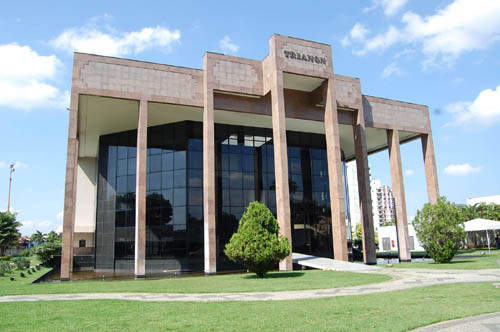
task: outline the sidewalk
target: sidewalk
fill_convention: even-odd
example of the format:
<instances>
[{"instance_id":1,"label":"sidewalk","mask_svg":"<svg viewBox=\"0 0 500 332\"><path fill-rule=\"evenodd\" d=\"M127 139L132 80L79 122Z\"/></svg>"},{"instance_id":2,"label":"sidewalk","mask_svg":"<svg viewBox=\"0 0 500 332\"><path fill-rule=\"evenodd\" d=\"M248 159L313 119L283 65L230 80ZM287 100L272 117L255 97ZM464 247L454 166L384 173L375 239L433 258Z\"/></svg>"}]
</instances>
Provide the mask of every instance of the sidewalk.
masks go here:
<instances>
[{"instance_id":1,"label":"sidewalk","mask_svg":"<svg viewBox=\"0 0 500 332\"><path fill-rule=\"evenodd\" d=\"M395 269L385 268L376 272L370 271L370 273L386 274L392 276L393 280L380 283L330 289L325 289L294 291L268 292L192 294L158 293L104 293L72 294L30 295L0 296L0 302L39 301L72 300L89 300L102 299L127 300L151 302L155 301L208 302L235 301L268 301L291 300L320 298L359 295L394 291L443 284L481 282L500 282L500 269L482 270L434 270L412 269Z\"/></svg>"},{"instance_id":2,"label":"sidewalk","mask_svg":"<svg viewBox=\"0 0 500 332\"><path fill-rule=\"evenodd\" d=\"M419 328L410 332L467 332L471 331L478 332L500 332L500 311L499 313L495 313L476 316L465 318L444 322L439 323L425 327Z\"/></svg>"}]
</instances>

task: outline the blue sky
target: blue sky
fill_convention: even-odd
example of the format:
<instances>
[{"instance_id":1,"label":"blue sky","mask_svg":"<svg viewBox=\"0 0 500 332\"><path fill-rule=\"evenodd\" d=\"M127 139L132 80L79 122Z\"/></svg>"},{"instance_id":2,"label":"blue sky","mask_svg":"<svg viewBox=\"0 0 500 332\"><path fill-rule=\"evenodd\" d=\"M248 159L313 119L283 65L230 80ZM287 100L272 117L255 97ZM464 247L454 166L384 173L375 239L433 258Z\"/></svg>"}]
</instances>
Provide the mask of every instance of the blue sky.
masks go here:
<instances>
[{"instance_id":1,"label":"blue sky","mask_svg":"<svg viewBox=\"0 0 500 332\"><path fill-rule=\"evenodd\" d=\"M424 1L388 0L306 2L289 0L280 2L262 1L179 1L175 2L155 1L130 2L118 1L86 1L77 7L75 2L31 1L3 3L0 18L0 209L6 209L9 171L9 163L16 162L11 204L23 225L22 232L29 235L36 230L49 231L62 224L63 197L68 115L68 92L71 87L72 51L80 51L197 68L202 68L202 54L207 50L262 60L268 52L268 38L276 33L332 44L335 73L361 78L363 94L425 104L430 108L441 194L458 203L465 203L467 197L500 194L499 166L500 92L500 0L456 0ZM420 142L413 142L402 146L408 213L411 217L427 200ZM373 176L391 185L387 151L369 157Z\"/></svg>"}]
</instances>

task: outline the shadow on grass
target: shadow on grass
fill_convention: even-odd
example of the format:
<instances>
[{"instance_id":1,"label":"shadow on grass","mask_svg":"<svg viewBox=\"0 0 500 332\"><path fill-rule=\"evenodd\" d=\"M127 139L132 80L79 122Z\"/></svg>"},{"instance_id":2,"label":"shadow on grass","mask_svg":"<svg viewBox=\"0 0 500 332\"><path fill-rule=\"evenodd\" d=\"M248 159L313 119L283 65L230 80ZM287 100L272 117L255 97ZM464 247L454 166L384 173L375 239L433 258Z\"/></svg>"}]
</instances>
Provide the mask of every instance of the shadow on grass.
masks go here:
<instances>
[{"instance_id":1,"label":"shadow on grass","mask_svg":"<svg viewBox=\"0 0 500 332\"><path fill-rule=\"evenodd\" d=\"M453 260L447 263L438 263L434 262L428 263L431 265L444 265L461 264L469 264L477 261L468 259L466 260Z\"/></svg>"},{"instance_id":2,"label":"shadow on grass","mask_svg":"<svg viewBox=\"0 0 500 332\"><path fill-rule=\"evenodd\" d=\"M303 276L306 273L302 272L277 272L279 273L274 272L276 273L267 273L262 279L269 279L288 278L294 278ZM260 279L256 274L252 274L252 275L243 276L244 279Z\"/></svg>"}]
</instances>

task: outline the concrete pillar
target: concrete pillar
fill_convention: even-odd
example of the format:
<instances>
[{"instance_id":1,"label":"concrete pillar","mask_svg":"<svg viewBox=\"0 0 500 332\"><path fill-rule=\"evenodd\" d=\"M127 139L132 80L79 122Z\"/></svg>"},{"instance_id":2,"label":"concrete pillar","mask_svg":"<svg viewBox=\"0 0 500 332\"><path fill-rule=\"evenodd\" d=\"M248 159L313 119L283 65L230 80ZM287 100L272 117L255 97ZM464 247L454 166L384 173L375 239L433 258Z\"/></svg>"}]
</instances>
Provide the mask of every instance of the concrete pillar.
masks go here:
<instances>
[{"instance_id":1,"label":"concrete pillar","mask_svg":"<svg viewBox=\"0 0 500 332\"><path fill-rule=\"evenodd\" d=\"M75 216L76 200L76 191L79 147L78 134L78 114L79 94L72 91L71 96L69 116L68 144L67 149L65 188L63 223L62 246L60 281L66 281L70 280L73 267L73 237Z\"/></svg>"},{"instance_id":2,"label":"concrete pillar","mask_svg":"<svg viewBox=\"0 0 500 332\"><path fill-rule=\"evenodd\" d=\"M280 229L280 234L287 236L290 244L290 248L292 248L291 228L290 205L289 189L288 168L286 129L285 110L283 84L283 73L277 69L273 73L271 89L272 111L273 134L274 156L275 171L276 197L277 217ZM292 256L290 251L290 255L281 261L279 267L281 271L292 270L293 268Z\"/></svg>"},{"instance_id":3,"label":"concrete pillar","mask_svg":"<svg viewBox=\"0 0 500 332\"><path fill-rule=\"evenodd\" d=\"M204 101L203 124L203 193L204 215L204 258L205 274L211 274L216 273L216 256L217 252L216 235L216 210L215 169L215 139L214 116L214 97L213 86L210 81L211 77L210 72L211 64L207 54L204 55Z\"/></svg>"},{"instance_id":4,"label":"concrete pillar","mask_svg":"<svg viewBox=\"0 0 500 332\"><path fill-rule=\"evenodd\" d=\"M135 239L135 257L134 273L136 278L144 277L146 273L146 193L147 171L147 134L148 112L148 104L147 100L140 100L139 107L137 136L136 179L136 216Z\"/></svg>"},{"instance_id":5,"label":"concrete pillar","mask_svg":"<svg viewBox=\"0 0 500 332\"><path fill-rule=\"evenodd\" d=\"M361 216L362 230L363 256L365 264L376 264L376 253L375 236L373 220L369 169L366 142L366 132L363 112L362 107L357 113L357 124L353 126L357 172L359 199Z\"/></svg>"},{"instance_id":6,"label":"concrete pillar","mask_svg":"<svg viewBox=\"0 0 500 332\"><path fill-rule=\"evenodd\" d=\"M390 163L392 186L395 201L396 215L396 224L399 253L400 262L411 261L411 255L410 251L408 229L406 205L404 189L404 184L400 149L399 136L398 130L393 130L387 129L387 136Z\"/></svg>"},{"instance_id":7,"label":"concrete pillar","mask_svg":"<svg viewBox=\"0 0 500 332\"><path fill-rule=\"evenodd\" d=\"M428 194L429 202L433 204L436 203L439 197L439 190L437 174L437 170L434 149L432 135L431 133L427 134L422 134L421 137L423 156L425 169L427 189Z\"/></svg>"},{"instance_id":8,"label":"concrete pillar","mask_svg":"<svg viewBox=\"0 0 500 332\"><path fill-rule=\"evenodd\" d=\"M333 241L334 259L338 260L347 261L348 257L346 229L345 203L344 200L344 187L342 179L342 167L338 119L335 88L333 76L327 82L325 112L325 130L327 150L331 212L333 235Z\"/></svg>"}]
</instances>

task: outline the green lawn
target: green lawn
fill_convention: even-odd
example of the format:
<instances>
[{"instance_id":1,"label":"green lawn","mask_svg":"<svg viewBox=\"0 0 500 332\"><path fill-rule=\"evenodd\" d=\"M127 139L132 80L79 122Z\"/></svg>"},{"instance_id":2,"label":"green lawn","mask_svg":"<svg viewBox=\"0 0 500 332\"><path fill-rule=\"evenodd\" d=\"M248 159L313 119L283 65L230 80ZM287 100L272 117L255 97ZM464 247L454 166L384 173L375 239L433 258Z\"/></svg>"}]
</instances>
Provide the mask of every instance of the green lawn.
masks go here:
<instances>
[{"instance_id":1,"label":"green lawn","mask_svg":"<svg viewBox=\"0 0 500 332\"><path fill-rule=\"evenodd\" d=\"M35 277L21 278L17 277L17 281L11 282L8 277L0 277L0 295L41 294L74 293L131 292L162 293L195 293L277 291L290 290L318 289L342 287L373 283L389 280L391 278L384 275L314 270L306 271L280 272L271 272L263 279L258 278L253 274L233 274L201 277L166 278L154 280L148 279L136 280L90 281L61 282L40 284L27 284Z\"/></svg>"},{"instance_id":2,"label":"green lawn","mask_svg":"<svg viewBox=\"0 0 500 332\"><path fill-rule=\"evenodd\" d=\"M480 284L464 284L442 285L388 293L309 300L286 301L201 303L113 301L109 300L0 303L0 325L2 331L18 331L27 327L31 330L44 331L351 331L404 331L441 321L485 313L500 311L500 289L493 288L491 282Z\"/></svg>"},{"instance_id":3,"label":"green lawn","mask_svg":"<svg viewBox=\"0 0 500 332\"><path fill-rule=\"evenodd\" d=\"M466 270L487 269L491 269L500 268L498 261L500 258L500 250L493 250L489 253L487 249L485 250L462 250L458 252L457 256L481 256L481 257L472 257L468 258L462 257L455 258L449 263L438 264L433 262L405 263L397 264L393 264L393 268L411 268L434 269L462 269ZM486 255L482 256L483 251Z\"/></svg>"}]
</instances>

